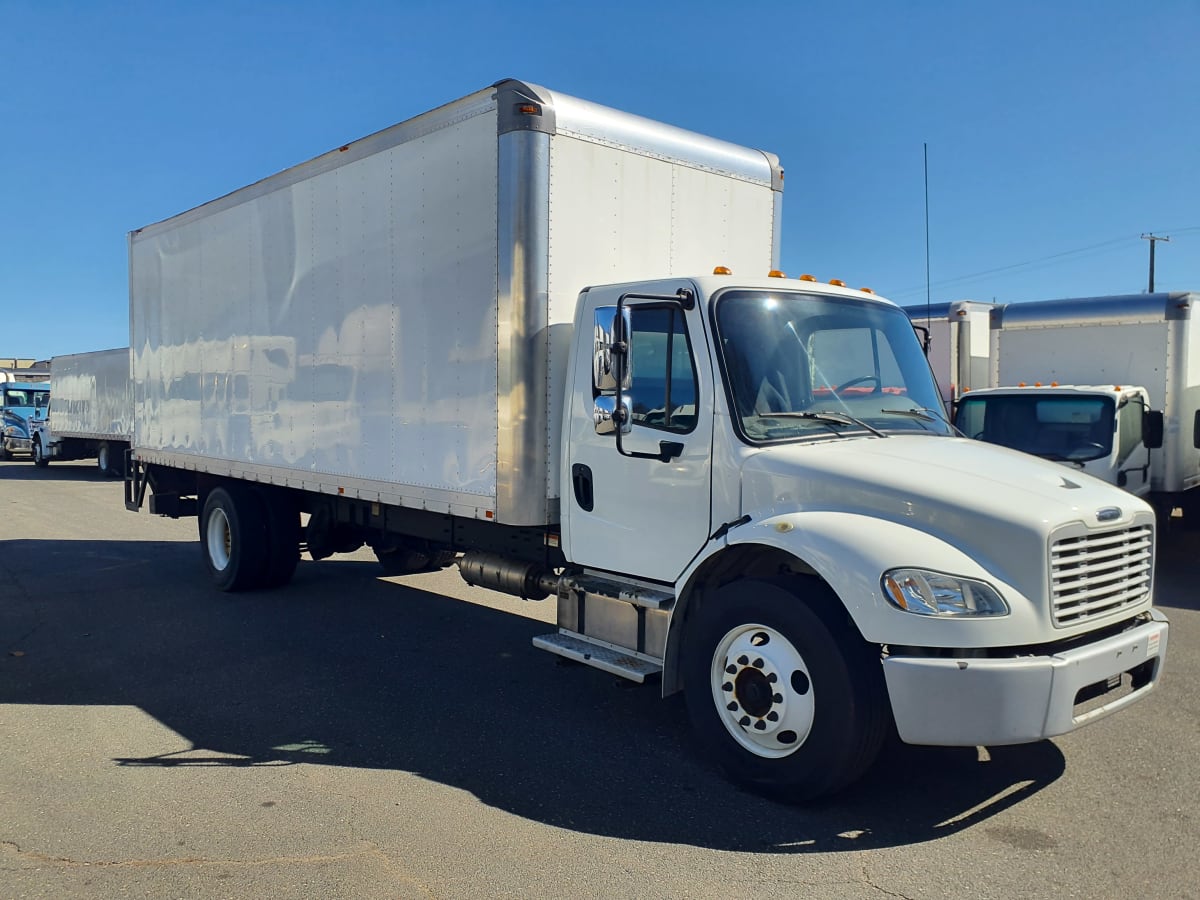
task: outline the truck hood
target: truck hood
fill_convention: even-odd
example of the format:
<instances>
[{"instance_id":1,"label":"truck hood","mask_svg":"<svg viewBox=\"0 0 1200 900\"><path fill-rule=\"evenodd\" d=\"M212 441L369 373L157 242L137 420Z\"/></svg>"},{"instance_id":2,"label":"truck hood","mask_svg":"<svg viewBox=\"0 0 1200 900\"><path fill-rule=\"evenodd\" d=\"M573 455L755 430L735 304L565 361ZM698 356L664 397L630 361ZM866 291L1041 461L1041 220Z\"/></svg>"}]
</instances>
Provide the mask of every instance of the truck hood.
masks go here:
<instances>
[{"instance_id":1,"label":"truck hood","mask_svg":"<svg viewBox=\"0 0 1200 900\"><path fill-rule=\"evenodd\" d=\"M11 426L21 429L24 434L28 437L28 417L34 413L34 407L7 407L0 411L0 431Z\"/></svg>"},{"instance_id":2,"label":"truck hood","mask_svg":"<svg viewBox=\"0 0 1200 900\"><path fill-rule=\"evenodd\" d=\"M899 435L877 439L857 438L767 448L746 460L743 467L742 512L756 518L805 511L834 511L886 519L931 534L974 555L978 559L1011 560L1018 551L1036 554L1031 561L1044 559L1051 533L1062 526L1075 522L1089 528L1130 526L1136 513L1150 513L1150 508L1138 498L1089 475L1009 449L963 438ZM1107 510L1104 520L1097 517L1101 509Z\"/></svg>"}]
</instances>

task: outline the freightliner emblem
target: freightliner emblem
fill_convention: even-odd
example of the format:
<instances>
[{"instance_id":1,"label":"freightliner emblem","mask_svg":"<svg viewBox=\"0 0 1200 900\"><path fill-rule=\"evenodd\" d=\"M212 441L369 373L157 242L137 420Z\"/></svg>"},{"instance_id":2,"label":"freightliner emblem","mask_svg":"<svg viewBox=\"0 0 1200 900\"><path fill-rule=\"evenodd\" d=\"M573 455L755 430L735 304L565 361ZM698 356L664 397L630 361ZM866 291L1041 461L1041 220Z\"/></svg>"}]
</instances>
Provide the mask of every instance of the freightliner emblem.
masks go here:
<instances>
[{"instance_id":1,"label":"freightliner emblem","mask_svg":"<svg viewBox=\"0 0 1200 900\"><path fill-rule=\"evenodd\" d=\"M1102 522L1107 522L1115 520L1121 517L1121 509L1116 507L1106 507L1098 510L1096 514L1097 521Z\"/></svg>"}]
</instances>

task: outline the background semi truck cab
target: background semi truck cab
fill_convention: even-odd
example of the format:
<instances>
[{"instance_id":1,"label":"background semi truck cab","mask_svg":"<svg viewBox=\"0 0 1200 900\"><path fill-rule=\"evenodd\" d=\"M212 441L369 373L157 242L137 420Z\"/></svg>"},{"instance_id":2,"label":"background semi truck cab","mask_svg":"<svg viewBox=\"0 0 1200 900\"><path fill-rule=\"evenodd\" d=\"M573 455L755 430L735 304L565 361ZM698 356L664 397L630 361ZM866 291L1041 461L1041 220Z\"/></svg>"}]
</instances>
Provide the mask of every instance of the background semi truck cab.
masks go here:
<instances>
[{"instance_id":1,"label":"background semi truck cab","mask_svg":"<svg viewBox=\"0 0 1200 900\"><path fill-rule=\"evenodd\" d=\"M49 399L50 386L48 382L0 382L0 459L9 458L13 453L30 454L31 421L44 415Z\"/></svg>"}]
</instances>

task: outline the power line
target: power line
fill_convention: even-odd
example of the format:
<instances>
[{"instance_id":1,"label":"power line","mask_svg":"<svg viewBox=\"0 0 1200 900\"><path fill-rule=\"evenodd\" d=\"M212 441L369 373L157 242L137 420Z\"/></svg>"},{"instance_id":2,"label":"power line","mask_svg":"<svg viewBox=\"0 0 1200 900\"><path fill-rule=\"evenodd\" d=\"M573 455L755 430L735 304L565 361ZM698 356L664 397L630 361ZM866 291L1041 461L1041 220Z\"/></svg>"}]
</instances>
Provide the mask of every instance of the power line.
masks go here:
<instances>
[{"instance_id":1,"label":"power line","mask_svg":"<svg viewBox=\"0 0 1200 900\"><path fill-rule=\"evenodd\" d=\"M942 288L975 280L988 276L1035 266L1043 266L1070 256L1093 252L1118 244L1133 240L1132 235L1109 240L1024 261L938 281L933 286ZM915 293L920 290L928 290L928 285L889 291L889 296L896 297ZM1200 225L1173 229L1165 229L1177 234L1200 231Z\"/></svg>"}]
</instances>

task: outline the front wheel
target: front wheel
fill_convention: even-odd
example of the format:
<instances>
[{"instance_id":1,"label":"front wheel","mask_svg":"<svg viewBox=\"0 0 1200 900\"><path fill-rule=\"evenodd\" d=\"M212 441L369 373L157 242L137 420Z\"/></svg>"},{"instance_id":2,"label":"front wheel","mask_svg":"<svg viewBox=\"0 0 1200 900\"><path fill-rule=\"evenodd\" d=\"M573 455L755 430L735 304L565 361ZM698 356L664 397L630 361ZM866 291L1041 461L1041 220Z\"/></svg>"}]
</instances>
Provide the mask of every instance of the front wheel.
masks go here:
<instances>
[{"instance_id":1,"label":"front wheel","mask_svg":"<svg viewBox=\"0 0 1200 900\"><path fill-rule=\"evenodd\" d=\"M47 467L49 463L49 459L46 455L39 438L35 437L32 442L31 453L34 464L38 467L43 468Z\"/></svg>"},{"instance_id":2,"label":"front wheel","mask_svg":"<svg viewBox=\"0 0 1200 900\"><path fill-rule=\"evenodd\" d=\"M757 792L792 801L807 800L835 792L860 776L876 758L887 731L888 710L878 649L866 644L849 622L839 601L824 585L816 584L801 594L792 583L781 579L732 582L705 599L688 631L684 653L685 699L690 720L700 742L734 782Z\"/></svg>"}]
</instances>

